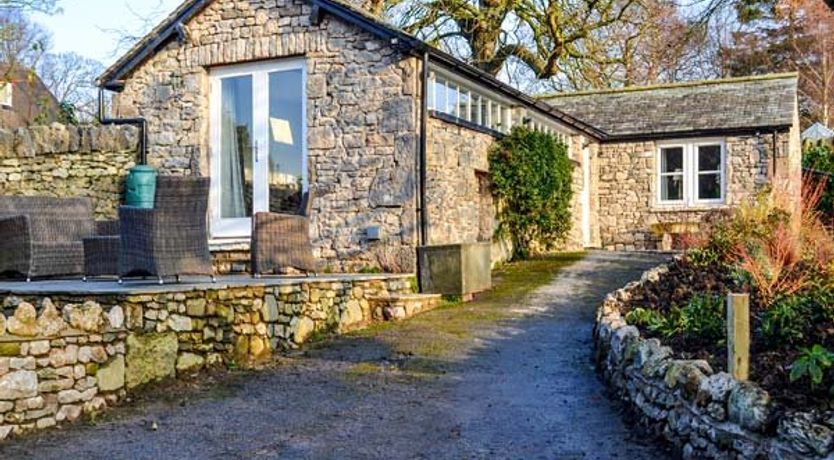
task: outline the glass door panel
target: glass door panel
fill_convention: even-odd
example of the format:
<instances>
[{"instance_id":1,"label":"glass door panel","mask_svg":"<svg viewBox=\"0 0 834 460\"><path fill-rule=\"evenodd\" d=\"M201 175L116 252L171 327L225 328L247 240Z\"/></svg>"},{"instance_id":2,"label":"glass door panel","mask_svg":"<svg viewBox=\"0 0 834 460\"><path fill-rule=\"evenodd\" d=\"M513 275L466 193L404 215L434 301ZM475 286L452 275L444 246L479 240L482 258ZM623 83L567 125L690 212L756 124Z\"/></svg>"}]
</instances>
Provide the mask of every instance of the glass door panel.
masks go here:
<instances>
[{"instance_id":1,"label":"glass door panel","mask_svg":"<svg viewBox=\"0 0 834 460\"><path fill-rule=\"evenodd\" d=\"M215 209L216 220L215 230L221 234L240 232L247 228L252 214L254 191L253 142L254 131L253 114L253 79L251 75L245 75L220 79L219 136L216 180L218 187L219 209Z\"/></svg>"},{"instance_id":2,"label":"glass door panel","mask_svg":"<svg viewBox=\"0 0 834 460\"><path fill-rule=\"evenodd\" d=\"M301 69L283 71L269 73L269 133L268 180L269 212L296 213L299 207L306 169L304 162L303 115L303 77Z\"/></svg>"}]
</instances>

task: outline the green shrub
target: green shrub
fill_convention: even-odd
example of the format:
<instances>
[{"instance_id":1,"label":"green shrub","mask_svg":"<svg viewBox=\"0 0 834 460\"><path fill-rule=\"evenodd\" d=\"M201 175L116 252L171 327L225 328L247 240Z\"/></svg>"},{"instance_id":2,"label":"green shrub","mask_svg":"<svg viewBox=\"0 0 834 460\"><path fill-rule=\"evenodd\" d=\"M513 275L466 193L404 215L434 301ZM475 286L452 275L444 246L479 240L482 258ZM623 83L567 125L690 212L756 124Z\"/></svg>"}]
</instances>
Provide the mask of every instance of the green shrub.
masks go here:
<instances>
[{"instance_id":1,"label":"green shrub","mask_svg":"<svg viewBox=\"0 0 834 460\"><path fill-rule=\"evenodd\" d=\"M494 193L498 199L499 234L509 236L513 243L514 258L528 258L538 245L546 250L563 241L571 226L570 208L572 195L572 177L573 165L568 156L567 147L551 135L517 126L506 136L494 144L489 153L490 172Z\"/></svg>"},{"instance_id":2,"label":"green shrub","mask_svg":"<svg viewBox=\"0 0 834 460\"><path fill-rule=\"evenodd\" d=\"M762 333L770 345L778 345L795 343L804 338L805 332L809 326L811 305L809 299L805 296L796 295L779 298L763 313L761 325Z\"/></svg>"},{"instance_id":3,"label":"green shrub","mask_svg":"<svg viewBox=\"0 0 834 460\"><path fill-rule=\"evenodd\" d=\"M810 348L803 348L795 361L791 364L790 381L795 381L806 378L809 380L812 388L819 386L823 381L825 372L834 364L834 354L822 346L817 344Z\"/></svg>"},{"instance_id":4,"label":"green shrub","mask_svg":"<svg viewBox=\"0 0 834 460\"><path fill-rule=\"evenodd\" d=\"M724 310L724 303L721 297L710 295L699 295L694 297L682 308L675 306L662 313L655 310L636 308L626 314L626 321L632 324L642 326L653 332L665 337L671 337L677 335L683 335L690 339L711 342L719 342L725 339L726 331L726 322Z\"/></svg>"},{"instance_id":5,"label":"green shrub","mask_svg":"<svg viewBox=\"0 0 834 460\"><path fill-rule=\"evenodd\" d=\"M831 177L825 174L834 174L834 149L827 145L822 143L815 143L805 145L802 156L802 162L803 168L809 169L818 172L818 176L827 179L825 190L817 205L818 210L829 216L834 215L834 184Z\"/></svg>"},{"instance_id":6,"label":"green shrub","mask_svg":"<svg viewBox=\"0 0 834 460\"><path fill-rule=\"evenodd\" d=\"M681 328L685 334L708 341L720 341L726 337L726 319L723 299L719 296L709 295L697 295L691 299L689 303L682 309L680 318Z\"/></svg>"}]
</instances>

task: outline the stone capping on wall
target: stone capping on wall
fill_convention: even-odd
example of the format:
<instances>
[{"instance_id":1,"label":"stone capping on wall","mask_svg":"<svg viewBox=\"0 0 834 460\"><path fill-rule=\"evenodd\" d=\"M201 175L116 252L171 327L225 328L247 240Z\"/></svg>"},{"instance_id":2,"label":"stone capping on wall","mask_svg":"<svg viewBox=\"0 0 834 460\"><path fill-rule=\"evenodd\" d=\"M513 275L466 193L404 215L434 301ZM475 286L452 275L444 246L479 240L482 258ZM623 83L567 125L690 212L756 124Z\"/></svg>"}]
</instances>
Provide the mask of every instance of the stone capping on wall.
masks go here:
<instances>
[{"instance_id":1,"label":"stone capping on wall","mask_svg":"<svg viewBox=\"0 0 834 460\"><path fill-rule=\"evenodd\" d=\"M667 440L686 458L830 458L834 451L834 413L787 411L778 418L776 433L769 432L768 427L775 412L768 393L754 383L737 381L725 372L714 372L706 361L674 359L673 350L656 339L644 339L637 328L627 324L620 311L632 292L644 283L656 281L668 271L668 265L662 265L644 273L640 281L635 281L608 295L598 310L594 334L597 364L606 383L616 396L633 409L642 423Z\"/></svg>"},{"instance_id":2,"label":"stone capping on wall","mask_svg":"<svg viewBox=\"0 0 834 460\"><path fill-rule=\"evenodd\" d=\"M55 123L50 125L28 127L11 130L0 129L0 158L26 158L54 154L106 152L138 151L138 129L132 126L98 125L66 125Z\"/></svg>"}]
</instances>

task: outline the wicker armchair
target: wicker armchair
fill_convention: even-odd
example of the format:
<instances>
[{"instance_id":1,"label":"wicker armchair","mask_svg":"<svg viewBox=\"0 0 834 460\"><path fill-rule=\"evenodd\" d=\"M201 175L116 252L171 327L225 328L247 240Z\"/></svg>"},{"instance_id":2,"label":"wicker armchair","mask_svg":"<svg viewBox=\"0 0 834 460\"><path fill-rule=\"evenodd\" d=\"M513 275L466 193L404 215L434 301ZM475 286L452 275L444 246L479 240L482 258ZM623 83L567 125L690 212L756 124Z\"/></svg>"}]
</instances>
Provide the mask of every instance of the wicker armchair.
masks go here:
<instances>
[{"instance_id":1,"label":"wicker armchair","mask_svg":"<svg viewBox=\"0 0 834 460\"><path fill-rule=\"evenodd\" d=\"M258 277L265 273L272 272L285 268L292 268L306 272L316 274L316 264L313 254L313 248L309 233L310 218L313 196L312 192L307 192L303 195L298 215L281 214L265 212L256 213L253 219L251 250L251 262L253 276Z\"/></svg>"},{"instance_id":2,"label":"wicker armchair","mask_svg":"<svg viewBox=\"0 0 834 460\"><path fill-rule=\"evenodd\" d=\"M82 239L95 234L92 201L87 198L68 198L5 196L0 198L0 273L19 273L26 277L27 281L35 277L45 277L75 275L81 275L84 267L84 259Z\"/></svg>"},{"instance_id":3,"label":"wicker armchair","mask_svg":"<svg viewBox=\"0 0 834 460\"><path fill-rule=\"evenodd\" d=\"M164 277L186 275L207 275L215 281L208 243L207 212L209 189L209 178L200 177L159 176L157 180L154 210L124 206L119 208L121 245L119 263L120 283L121 277L149 275L158 277L160 285L164 283Z\"/></svg>"}]
</instances>

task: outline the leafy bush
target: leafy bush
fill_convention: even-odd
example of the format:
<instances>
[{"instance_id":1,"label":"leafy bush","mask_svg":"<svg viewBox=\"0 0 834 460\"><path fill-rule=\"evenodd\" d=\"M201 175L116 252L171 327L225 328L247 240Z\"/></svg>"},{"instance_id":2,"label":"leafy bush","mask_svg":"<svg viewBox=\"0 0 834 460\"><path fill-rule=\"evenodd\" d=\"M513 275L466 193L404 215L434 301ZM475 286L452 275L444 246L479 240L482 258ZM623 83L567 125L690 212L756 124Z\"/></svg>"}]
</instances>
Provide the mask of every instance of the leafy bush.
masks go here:
<instances>
[{"instance_id":1,"label":"leafy bush","mask_svg":"<svg viewBox=\"0 0 834 460\"><path fill-rule=\"evenodd\" d=\"M803 168L814 171L814 174L826 182L825 190L818 204L817 209L830 217L834 214L834 186L831 186L831 174L834 174L834 150L829 145L821 143L813 143L805 146L803 150L802 160Z\"/></svg>"},{"instance_id":2,"label":"leafy bush","mask_svg":"<svg viewBox=\"0 0 834 460\"><path fill-rule=\"evenodd\" d=\"M807 296L788 296L776 300L764 313L762 317L761 329L770 346L797 343L803 339L810 324L810 314L812 307Z\"/></svg>"},{"instance_id":3,"label":"leafy bush","mask_svg":"<svg viewBox=\"0 0 834 460\"><path fill-rule=\"evenodd\" d=\"M790 380L793 382L805 378L809 379L812 388L819 386L822 382L826 371L834 365L834 354L819 344L815 344L810 348L805 348L801 349L799 356L791 365Z\"/></svg>"},{"instance_id":4,"label":"leafy bush","mask_svg":"<svg viewBox=\"0 0 834 460\"><path fill-rule=\"evenodd\" d=\"M517 126L506 136L494 144L489 154L490 170L494 193L499 200L499 232L512 238L515 258L527 258L538 244L548 250L564 239L571 226L570 206L572 195L571 188L573 165L568 157L567 147L551 135Z\"/></svg>"},{"instance_id":5,"label":"leafy bush","mask_svg":"<svg viewBox=\"0 0 834 460\"><path fill-rule=\"evenodd\" d=\"M715 342L723 340L726 334L726 323L723 300L720 296L706 295L699 295L694 297L682 308L674 306L667 311L662 313L656 310L636 308L626 314L626 322L645 327L649 330L665 337L681 334L691 339Z\"/></svg>"}]
</instances>

